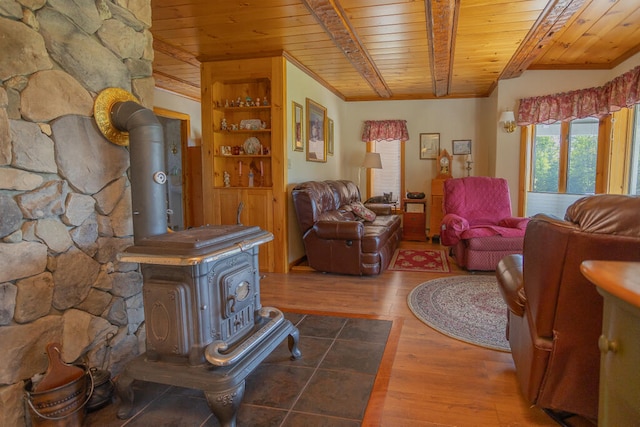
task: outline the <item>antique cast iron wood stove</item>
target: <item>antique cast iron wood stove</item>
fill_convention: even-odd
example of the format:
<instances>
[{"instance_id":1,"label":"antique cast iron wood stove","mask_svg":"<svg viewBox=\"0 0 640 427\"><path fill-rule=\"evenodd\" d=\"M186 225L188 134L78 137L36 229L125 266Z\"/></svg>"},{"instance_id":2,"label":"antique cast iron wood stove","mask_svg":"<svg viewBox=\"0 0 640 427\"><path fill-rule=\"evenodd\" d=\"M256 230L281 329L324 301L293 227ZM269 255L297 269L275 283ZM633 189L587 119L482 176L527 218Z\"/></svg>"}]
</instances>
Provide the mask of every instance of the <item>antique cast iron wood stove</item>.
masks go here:
<instances>
[{"instance_id":1,"label":"antique cast iron wood stove","mask_svg":"<svg viewBox=\"0 0 640 427\"><path fill-rule=\"evenodd\" d=\"M143 276L143 297L146 327L146 352L127 364L116 385L121 402L117 417L126 419L132 415L134 398L132 384L135 379L203 390L211 409L223 426L235 427L237 410L242 400L246 378L287 336L292 358L302 357L298 347L299 332L276 307L261 307L258 246L273 239L272 234L257 227L237 225L208 226L167 233L165 182L162 136L162 129L152 112L136 103L128 92L118 89L106 89L96 99L94 113L98 126L107 138L123 145L125 130L129 133L130 142L132 202L134 233L134 245L118 256L121 261L140 263Z\"/></svg>"}]
</instances>

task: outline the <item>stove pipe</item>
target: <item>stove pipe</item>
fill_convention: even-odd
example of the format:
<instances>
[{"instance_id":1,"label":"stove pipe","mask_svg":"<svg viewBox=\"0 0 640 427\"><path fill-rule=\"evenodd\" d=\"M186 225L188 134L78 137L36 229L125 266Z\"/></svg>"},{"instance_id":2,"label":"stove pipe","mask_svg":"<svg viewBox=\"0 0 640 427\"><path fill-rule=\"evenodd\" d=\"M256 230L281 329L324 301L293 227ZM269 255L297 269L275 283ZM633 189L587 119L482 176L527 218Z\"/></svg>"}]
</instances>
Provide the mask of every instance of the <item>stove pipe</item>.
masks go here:
<instances>
[{"instance_id":1,"label":"stove pipe","mask_svg":"<svg viewBox=\"0 0 640 427\"><path fill-rule=\"evenodd\" d=\"M110 112L112 123L118 130L129 132L130 173L134 237L134 243L138 244L143 238L167 233L167 198L165 188L167 177L163 170L165 164L164 153L163 130L155 114L150 110L133 101L115 102Z\"/></svg>"}]
</instances>

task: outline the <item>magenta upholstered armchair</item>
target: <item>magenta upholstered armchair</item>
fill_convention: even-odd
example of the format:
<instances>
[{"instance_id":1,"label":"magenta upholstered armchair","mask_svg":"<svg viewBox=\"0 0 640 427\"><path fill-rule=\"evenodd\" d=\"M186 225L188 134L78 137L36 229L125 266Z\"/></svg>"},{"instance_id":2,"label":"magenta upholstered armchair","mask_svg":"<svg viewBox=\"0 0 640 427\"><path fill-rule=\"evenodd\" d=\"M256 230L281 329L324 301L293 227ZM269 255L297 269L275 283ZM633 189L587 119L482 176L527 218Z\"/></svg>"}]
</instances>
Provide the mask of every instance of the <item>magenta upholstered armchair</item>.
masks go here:
<instances>
[{"instance_id":1,"label":"magenta upholstered armchair","mask_svg":"<svg viewBox=\"0 0 640 427\"><path fill-rule=\"evenodd\" d=\"M444 215L441 225L440 235L442 244L452 248L452 253L458 265L469 270L493 271L504 256L522 252L524 235L529 218L512 217L509 190L506 179L485 177L450 178L444 182L444 198L443 205Z\"/></svg>"}]
</instances>

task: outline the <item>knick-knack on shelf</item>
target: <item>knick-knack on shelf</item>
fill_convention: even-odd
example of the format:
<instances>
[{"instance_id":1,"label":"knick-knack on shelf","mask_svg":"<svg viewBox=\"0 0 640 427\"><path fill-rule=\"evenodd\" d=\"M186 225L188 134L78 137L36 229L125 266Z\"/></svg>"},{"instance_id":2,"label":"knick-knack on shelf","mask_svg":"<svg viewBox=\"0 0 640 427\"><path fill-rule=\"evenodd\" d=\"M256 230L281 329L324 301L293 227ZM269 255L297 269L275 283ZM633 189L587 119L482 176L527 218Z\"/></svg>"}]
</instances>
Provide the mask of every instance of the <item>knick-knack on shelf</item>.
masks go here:
<instances>
[{"instance_id":1,"label":"knick-knack on shelf","mask_svg":"<svg viewBox=\"0 0 640 427\"><path fill-rule=\"evenodd\" d=\"M227 125L226 118L222 118L221 123L221 130L227 130Z\"/></svg>"},{"instance_id":2,"label":"knick-knack on shelf","mask_svg":"<svg viewBox=\"0 0 640 427\"><path fill-rule=\"evenodd\" d=\"M224 186L226 187L230 187L230 174L226 171L224 171L223 174L223 178Z\"/></svg>"}]
</instances>

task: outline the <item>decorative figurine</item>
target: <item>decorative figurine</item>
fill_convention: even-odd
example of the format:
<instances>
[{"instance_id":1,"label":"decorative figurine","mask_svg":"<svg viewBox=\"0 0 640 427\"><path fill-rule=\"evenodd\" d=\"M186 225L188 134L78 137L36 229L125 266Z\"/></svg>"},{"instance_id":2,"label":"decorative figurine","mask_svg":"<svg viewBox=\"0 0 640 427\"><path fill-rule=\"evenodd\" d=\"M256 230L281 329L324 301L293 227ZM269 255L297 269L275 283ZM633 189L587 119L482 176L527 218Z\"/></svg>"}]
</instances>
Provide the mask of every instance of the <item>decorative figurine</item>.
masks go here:
<instances>
[{"instance_id":1,"label":"decorative figurine","mask_svg":"<svg viewBox=\"0 0 640 427\"><path fill-rule=\"evenodd\" d=\"M250 169L248 176L249 179L248 184L249 187L253 187L254 185L254 174L252 170Z\"/></svg>"},{"instance_id":2,"label":"decorative figurine","mask_svg":"<svg viewBox=\"0 0 640 427\"><path fill-rule=\"evenodd\" d=\"M223 178L224 186L226 187L230 187L230 174L226 171L224 171L223 174Z\"/></svg>"},{"instance_id":3,"label":"decorative figurine","mask_svg":"<svg viewBox=\"0 0 640 427\"><path fill-rule=\"evenodd\" d=\"M262 105L264 106L268 106L269 104L267 99L266 96L263 100Z\"/></svg>"},{"instance_id":4,"label":"decorative figurine","mask_svg":"<svg viewBox=\"0 0 640 427\"><path fill-rule=\"evenodd\" d=\"M227 98L225 102L225 107L228 108L230 106L229 101Z\"/></svg>"},{"instance_id":5,"label":"decorative figurine","mask_svg":"<svg viewBox=\"0 0 640 427\"><path fill-rule=\"evenodd\" d=\"M222 118L221 125L221 130L227 130L227 123L226 118Z\"/></svg>"},{"instance_id":6,"label":"decorative figurine","mask_svg":"<svg viewBox=\"0 0 640 427\"><path fill-rule=\"evenodd\" d=\"M261 100L259 96L258 98L256 98L255 106L258 106L258 108L261 104Z\"/></svg>"}]
</instances>

